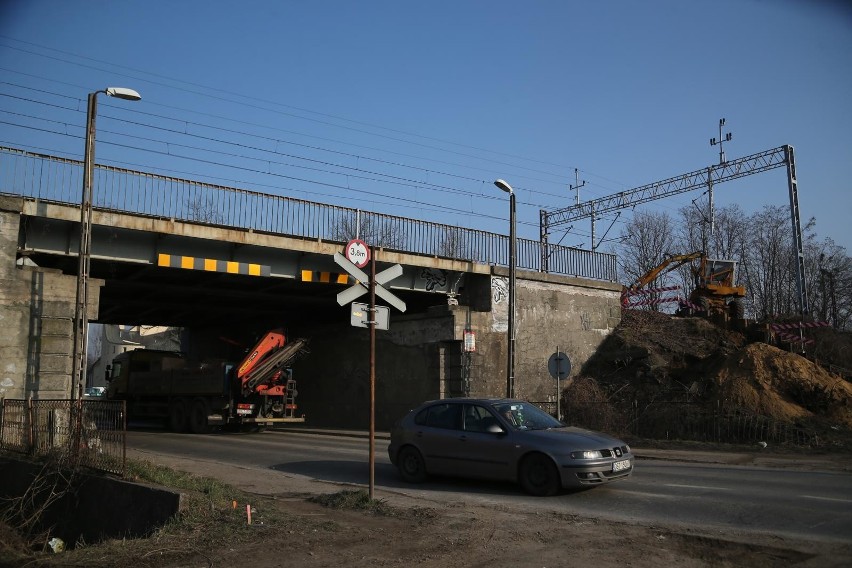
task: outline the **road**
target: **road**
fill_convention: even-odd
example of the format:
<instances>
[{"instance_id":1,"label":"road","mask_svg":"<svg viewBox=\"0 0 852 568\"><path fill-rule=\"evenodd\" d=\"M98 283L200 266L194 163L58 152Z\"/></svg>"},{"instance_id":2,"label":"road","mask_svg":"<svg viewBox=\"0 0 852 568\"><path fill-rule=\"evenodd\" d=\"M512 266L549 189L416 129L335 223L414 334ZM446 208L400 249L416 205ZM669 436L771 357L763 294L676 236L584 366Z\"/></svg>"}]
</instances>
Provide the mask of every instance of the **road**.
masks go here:
<instances>
[{"instance_id":1,"label":"road","mask_svg":"<svg viewBox=\"0 0 852 568\"><path fill-rule=\"evenodd\" d=\"M731 532L760 533L823 541L852 543L852 475L847 473L689 463L661 460L638 460L631 479L580 493L565 493L546 499L529 497L512 484L434 478L423 485L408 485L399 479L386 454L387 440L376 440L375 479L376 496L403 494L428 501L445 502L463 500L476 504L510 508L514 506L656 526L680 525ZM309 491L303 484L320 482L335 490L338 485L369 485L368 439L270 430L260 434L226 434L194 435L139 429L128 432L128 456L152 460L171 458L176 467L204 472L215 471L215 464L236 465L246 478L254 479L256 492L288 492Z\"/></svg>"}]
</instances>

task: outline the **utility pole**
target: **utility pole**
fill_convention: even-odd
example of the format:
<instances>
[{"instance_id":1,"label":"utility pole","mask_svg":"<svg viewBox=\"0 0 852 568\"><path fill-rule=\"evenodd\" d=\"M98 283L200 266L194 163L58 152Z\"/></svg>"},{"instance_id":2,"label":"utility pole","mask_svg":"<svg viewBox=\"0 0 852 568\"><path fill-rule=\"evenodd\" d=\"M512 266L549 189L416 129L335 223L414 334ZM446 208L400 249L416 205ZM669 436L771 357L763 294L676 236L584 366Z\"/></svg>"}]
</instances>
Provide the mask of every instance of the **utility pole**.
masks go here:
<instances>
[{"instance_id":1,"label":"utility pole","mask_svg":"<svg viewBox=\"0 0 852 568\"><path fill-rule=\"evenodd\" d=\"M580 183L579 178L578 172L578 168L575 168L575 185L569 185L569 191L576 191L576 204L579 205L580 203L580 188L585 185L585 180ZM592 213L591 222L591 251L594 252L595 250L595 217Z\"/></svg>"},{"instance_id":2,"label":"utility pole","mask_svg":"<svg viewBox=\"0 0 852 568\"><path fill-rule=\"evenodd\" d=\"M569 185L569 191L573 191L576 190L576 204L580 204L580 194L579 189L585 185L585 180L581 183L579 182L578 175L578 168L575 168L575 185Z\"/></svg>"},{"instance_id":3,"label":"utility pole","mask_svg":"<svg viewBox=\"0 0 852 568\"><path fill-rule=\"evenodd\" d=\"M715 218L714 211L713 191L712 172L712 168L708 168L708 184L709 206L709 232L708 243L712 245L712 237L714 233L714 222ZM719 156L719 166L725 165L726 161L723 146L723 141L731 141L732 135L729 131L723 138L722 129L726 121L725 117L719 120L719 139L711 138L710 142L711 146L719 145L720 149ZM705 254L710 254L705 245Z\"/></svg>"}]
</instances>

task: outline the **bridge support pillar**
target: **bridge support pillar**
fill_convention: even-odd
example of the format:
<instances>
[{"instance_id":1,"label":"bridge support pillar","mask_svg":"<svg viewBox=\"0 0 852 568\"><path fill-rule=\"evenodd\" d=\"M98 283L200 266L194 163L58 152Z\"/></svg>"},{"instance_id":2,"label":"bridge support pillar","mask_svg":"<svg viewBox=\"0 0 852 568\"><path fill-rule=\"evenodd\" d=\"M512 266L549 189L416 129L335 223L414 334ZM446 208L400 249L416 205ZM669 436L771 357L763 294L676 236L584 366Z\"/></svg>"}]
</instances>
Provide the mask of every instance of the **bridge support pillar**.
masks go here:
<instances>
[{"instance_id":1,"label":"bridge support pillar","mask_svg":"<svg viewBox=\"0 0 852 568\"><path fill-rule=\"evenodd\" d=\"M76 275L65 275L60 270L39 268L25 257L18 255L20 223L23 199L0 196L0 398L67 398L71 395L73 332L73 324L76 294ZM90 320L97 316L99 294L103 281L95 280L90 291L89 314Z\"/></svg>"}]
</instances>

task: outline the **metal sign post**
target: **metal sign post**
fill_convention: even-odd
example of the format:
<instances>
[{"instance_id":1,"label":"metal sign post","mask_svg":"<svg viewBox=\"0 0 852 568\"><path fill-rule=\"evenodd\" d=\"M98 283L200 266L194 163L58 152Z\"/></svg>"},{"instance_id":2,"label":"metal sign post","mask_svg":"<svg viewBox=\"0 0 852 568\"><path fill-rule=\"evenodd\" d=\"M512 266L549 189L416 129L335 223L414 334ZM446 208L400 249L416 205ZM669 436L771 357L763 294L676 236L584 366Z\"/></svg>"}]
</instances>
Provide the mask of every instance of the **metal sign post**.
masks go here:
<instances>
[{"instance_id":1,"label":"metal sign post","mask_svg":"<svg viewBox=\"0 0 852 568\"><path fill-rule=\"evenodd\" d=\"M369 323L370 335L370 423L369 446L369 499L373 501L374 495L375 473L375 364L376 308L376 270L375 251L371 250L371 255L370 263L371 267L370 290L370 319Z\"/></svg>"},{"instance_id":2,"label":"metal sign post","mask_svg":"<svg viewBox=\"0 0 852 568\"><path fill-rule=\"evenodd\" d=\"M566 354L560 351L558 345L555 353L551 355L548 361L548 368L549 372L556 380L557 415L557 419L561 421L561 399L560 380L569 376L571 369L571 364L570 360Z\"/></svg>"},{"instance_id":3,"label":"metal sign post","mask_svg":"<svg viewBox=\"0 0 852 568\"><path fill-rule=\"evenodd\" d=\"M347 243L346 256L334 253L334 261L357 280L356 284L338 294L337 301L342 306L369 292L369 305L366 309L368 315L366 320L361 314L355 315L358 308L354 304L350 322L355 326L368 326L370 330L369 365L370 369L369 468L369 497L372 501L374 496L375 476L375 328L387 329L387 307L381 306L384 311L384 327L380 327L376 299L377 295L399 310L405 312L406 303L382 286L403 274L403 269L398 263L377 274L376 269L375 247L367 248L364 242L356 239ZM370 276L361 270L369 261L370 267Z\"/></svg>"}]
</instances>

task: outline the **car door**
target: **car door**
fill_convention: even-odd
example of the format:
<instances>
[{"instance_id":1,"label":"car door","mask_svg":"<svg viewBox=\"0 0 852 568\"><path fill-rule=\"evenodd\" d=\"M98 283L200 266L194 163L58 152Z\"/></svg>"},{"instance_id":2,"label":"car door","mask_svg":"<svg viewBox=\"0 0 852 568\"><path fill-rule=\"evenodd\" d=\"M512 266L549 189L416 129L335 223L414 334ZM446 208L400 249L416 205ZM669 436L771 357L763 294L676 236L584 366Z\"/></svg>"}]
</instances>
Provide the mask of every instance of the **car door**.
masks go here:
<instances>
[{"instance_id":1,"label":"car door","mask_svg":"<svg viewBox=\"0 0 852 568\"><path fill-rule=\"evenodd\" d=\"M459 435L462 431L462 405L450 403L438 403L428 408L422 424L418 424L414 435L415 443L419 448L426 463L426 469L430 474L441 475L457 475L457 467L458 453L456 447Z\"/></svg>"},{"instance_id":2,"label":"car door","mask_svg":"<svg viewBox=\"0 0 852 568\"><path fill-rule=\"evenodd\" d=\"M489 479L514 479L514 467L509 456L513 453L507 450L507 434L491 411L485 406L469 403L464 405L463 418L463 427L449 443L451 444L449 451L451 458L456 462L457 474L466 477Z\"/></svg>"}]
</instances>

